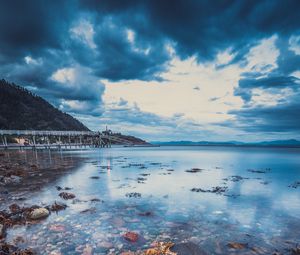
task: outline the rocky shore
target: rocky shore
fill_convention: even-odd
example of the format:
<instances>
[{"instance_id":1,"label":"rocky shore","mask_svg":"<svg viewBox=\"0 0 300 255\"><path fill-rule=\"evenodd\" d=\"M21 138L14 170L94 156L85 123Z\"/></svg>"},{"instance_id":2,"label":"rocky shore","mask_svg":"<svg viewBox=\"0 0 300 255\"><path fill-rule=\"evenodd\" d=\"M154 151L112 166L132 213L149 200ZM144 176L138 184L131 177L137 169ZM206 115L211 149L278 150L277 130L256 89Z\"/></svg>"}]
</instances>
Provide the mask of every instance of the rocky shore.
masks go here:
<instances>
[{"instance_id":1,"label":"rocky shore","mask_svg":"<svg viewBox=\"0 0 300 255\"><path fill-rule=\"evenodd\" d=\"M79 158L74 158L67 155L61 156L55 154L50 157L48 152L42 153L29 150L27 151L0 151L0 255L12 254L17 255L28 255L35 254L33 250L29 248L19 248L17 244L22 243L23 237L18 236L14 243L6 243L6 233L9 229L17 226L37 224L49 216L51 212L55 212L66 209L66 205L61 203L56 203L42 207L38 205L27 205L27 199L39 193L44 186L49 184L65 174L72 171L79 163Z\"/></svg>"}]
</instances>

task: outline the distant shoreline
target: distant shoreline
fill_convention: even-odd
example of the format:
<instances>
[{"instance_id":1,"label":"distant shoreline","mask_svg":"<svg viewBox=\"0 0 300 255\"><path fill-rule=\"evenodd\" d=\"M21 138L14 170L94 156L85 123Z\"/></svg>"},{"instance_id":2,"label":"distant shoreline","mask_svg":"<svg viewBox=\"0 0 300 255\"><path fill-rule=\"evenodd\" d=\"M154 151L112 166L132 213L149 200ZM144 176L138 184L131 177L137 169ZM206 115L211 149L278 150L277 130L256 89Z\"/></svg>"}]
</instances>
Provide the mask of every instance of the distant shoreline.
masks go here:
<instances>
[{"instance_id":1,"label":"distant shoreline","mask_svg":"<svg viewBox=\"0 0 300 255\"><path fill-rule=\"evenodd\" d=\"M242 144L238 145L232 144L153 144L160 147L174 146L178 147L182 146L187 147L189 146L194 147L246 147L265 148L300 148L300 145L260 145Z\"/></svg>"}]
</instances>

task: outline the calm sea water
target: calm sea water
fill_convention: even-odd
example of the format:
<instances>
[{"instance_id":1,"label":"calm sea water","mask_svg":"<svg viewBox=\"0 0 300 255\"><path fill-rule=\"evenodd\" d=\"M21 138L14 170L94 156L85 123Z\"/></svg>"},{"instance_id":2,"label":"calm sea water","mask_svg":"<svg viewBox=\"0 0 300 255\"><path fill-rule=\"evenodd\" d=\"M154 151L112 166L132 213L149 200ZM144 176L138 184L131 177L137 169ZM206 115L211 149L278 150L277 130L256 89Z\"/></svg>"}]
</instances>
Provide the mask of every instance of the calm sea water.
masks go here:
<instances>
[{"instance_id":1,"label":"calm sea water","mask_svg":"<svg viewBox=\"0 0 300 255\"><path fill-rule=\"evenodd\" d=\"M42 254L81 254L86 250L93 250L93 254L119 254L124 251L143 249L150 246L153 241L192 242L198 245L210 254L272 254L276 249L286 252L300 242L300 188L288 187L300 179L300 149L263 148L207 147L146 147L144 148L118 148L62 152L62 156L82 157L82 164L70 174L62 176L56 183L50 183L26 203L35 204L47 204L61 200L55 186L70 187L76 196L76 200L64 201L69 207L64 211L54 214L40 224L15 228L8 233L8 240L13 240L18 234L25 237L24 246L30 246L37 249ZM122 236L127 230L139 233L140 237L138 243L130 243L124 240ZM230 242L247 243L247 248L240 250L229 249L227 245ZM218 193L204 192L192 192L193 188L209 191L218 186L223 187L225 192ZM185 171L196 167L203 170L195 173ZM101 199L101 202L91 202L93 198ZM90 178L96 176L100 179Z\"/></svg>"}]
</instances>

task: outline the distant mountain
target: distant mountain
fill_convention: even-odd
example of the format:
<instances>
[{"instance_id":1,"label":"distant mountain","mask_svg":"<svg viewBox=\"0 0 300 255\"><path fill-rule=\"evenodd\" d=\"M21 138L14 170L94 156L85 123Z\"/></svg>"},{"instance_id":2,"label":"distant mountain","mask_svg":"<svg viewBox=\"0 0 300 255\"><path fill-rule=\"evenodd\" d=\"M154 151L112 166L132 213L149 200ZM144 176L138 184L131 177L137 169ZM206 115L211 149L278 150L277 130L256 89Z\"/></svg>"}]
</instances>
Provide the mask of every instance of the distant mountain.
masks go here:
<instances>
[{"instance_id":1,"label":"distant mountain","mask_svg":"<svg viewBox=\"0 0 300 255\"><path fill-rule=\"evenodd\" d=\"M266 141L258 143L256 144L263 145L274 145L278 146L283 145L295 145L300 146L300 141L293 139L289 139L291 140L280 140L270 141Z\"/></svg>"},{"instance_id":2,"label":"distant mountain","mask_svg":"<svg viewBox=\"0 0 300 255\"><path fill-rule=\"evenodd\" d=\"M151 143L153 144L162 145L182 145L186 146L191 145L191 146L202 145L236 145L241 144L241 143L234 141L222 142L218 142L200 141L196 142L190 141L175 141L163 142L155 141Z\"/></svg>"},{"instance_id":3,"label":"distant mountain","mask_svg":"<svg viewBox=\"0 0 300 255\"><path fill-rule=\"evenodd\" d=\"M88 128L80 122L68 114L62 112L50 104L44 99L17 85L9 83L4 80L0 80L0 129L29 130L61 130L88 131Z\"/></svg>"},{"instance_id":4,"label":"distant mountain","mask_svg":"<svg viewBox=\"0 0 300 255\"><path fill-rule=\"evenodd\" d=\"M283 140L267 141L252 143L247 143L235 141L218 142L202 141L195 142L191 141L176 141L162 142L156 141L151 143L154 144L164 146L261 146L261 147L265 146L290 147L300 147L300 141L293 139L289 139L291 140Z\"/></svg>"}]
</instances>

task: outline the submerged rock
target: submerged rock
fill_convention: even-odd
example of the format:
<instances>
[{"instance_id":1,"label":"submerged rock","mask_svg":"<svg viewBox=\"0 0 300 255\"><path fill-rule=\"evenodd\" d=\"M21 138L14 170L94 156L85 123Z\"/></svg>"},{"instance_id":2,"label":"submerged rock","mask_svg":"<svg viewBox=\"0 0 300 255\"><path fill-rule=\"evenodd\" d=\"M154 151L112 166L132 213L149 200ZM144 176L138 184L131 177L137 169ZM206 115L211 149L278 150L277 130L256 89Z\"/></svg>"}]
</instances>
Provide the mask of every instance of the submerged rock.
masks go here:
<instances>
[{"instance_id":1,"label":"submerged rock","mask_svg":"<svg viewBox=\"0 0 300 255\"><path fill-rule=\"evenodd\" d=\"M290 187L295 189L299 187L300 187L300 181L297 181L292 184L287 187Z\"/></svg>"},{"instance_id":2,"label":"submerged rock","mask_svg":"<svg viewBox=\"0 0 300 255\"><path fill-rule=\"evenodd\" d=\"M61 192L60 194L59 192L59 196L64 199L66 200L75 198L76 196L72 193L65 192Z\"/></svg>"},{"instance_id":3,"label":"submerged rock","mask_svg":"<svg viewBox=\"0 0 300 255\"><path fill-rule=\"evenodd\" d=\"M49 216L50 212L45 208L36 208L38 209L34 209L29 215L29 218L33 220L36 220L45 218Z\"/></svg>"},{"instance_id":4,"label":"submerged rock","mask_svg":"<svg viewBox=\"0 0 300 255\"><path fill-rule=\"evenodd\" d=\"M93 249L90 245L86 245L86 246L83 251L82 254L83 255L92 255L93 253Z\"/></svg>"},{"instance_id":5,"label":"submerged rock","mask_svg":"<svg viewBox=\"0 0 300 255\"><path fill-rule=\"evenodd\" d=\"M174 243L170 242L157 242L159 243L155 243L153 248L148 249L142 254L147 255L177 255L177 253L170 251L170 247L171 249L174 245Z\"/></svg>"},{"instance_id":6,"label":"submerged rock","mask_svg":"<svg viewBox=\"0 0 300 255\"><path fill-rule=\"evenodd\" d=\"M1 183L2 181L4 185L7 184L5 185L10 184L19 184L21 181L22 177L18 176L12 175L10 177L6 177L2 178Z\"/></svg>"},{"instance_id":7,"label":"submerged rock","mask_svg":"<svg viewBox=\"0 0 300 255\"><path fill-rule=\"evenodd\" d=\"M233 175L235 176L230 176L229 179L233 182L238 182L245 179L250 179L248 178L237 175Z\"/></svg>"},{"instance_id":8,"label":"submerged rock","mask_svg":"<svg viewBox=\"0 0 300 255\"><path fill-rule=\"evenodd\" d=\"M89 201L94 202L102 202L103 204L104 201L100 199L97 198L93 198Z\"/></svg>"},{"instance_id":9,"label":"submerged rock","mask_svg":"<svg viewBox=\"0 0 300 255\"><path fill-rule=\"evenodd\" d=\"M95 213L96 212L96 208L94 207L90 208L89 208L82 211L79 213Z\"/></svg>"},{"instance_id":10,"label":"submerged rock","mask_svg":"<svg viewBox=\"0 0 300 255\"><path fill-rule=\"evenodd\" d=\"M46 208L49 209L51 211L57 212L58 211L65 210L67 207L67 205L63 203L57 202L55 202L55 203L48 207Z\"/></svg>"},{"instance_id":11,"label":"submerged rock","mask_svg":"<svg viewBox=\"0 0 300 255\"><path fill-rule=\"evenodd\" d=\"M196 192L211 193L221 194L227 191L228 187L224 186L225 187L218 186L216 187L211 188L213 189L206 190L199 188L195 188L191 189L192 192Z\"/></svg>"},{"instance_id":12,"label":"submerged rock","mask_svg":"<svg viewBox=\"0 0 300 255\"><path fill-rule=\"evenodd\" d=\"M92 176L89 178L94 179L100 179L100 177L98 176Z\"/></svg>"},{"instance_id":13,"label":"submerged rock","mask_svg":"<svg viewBox=\"0 0 300 255\"><path fill-rule=\"evenodd\" d=\"M13 245L8 243L0 243L0 254L7 255L11 254L14 255L34 255L36 254L33 250L29 248L25 249L20 249Z\"/></svg>"},{"instance_id":14,"label":"submerged rock","mask_svg":"<svg viewBox=\"0 0 300 255\"><path fill-rule=\"evenodd\" d=\"M137 214L140 216L149 216L147 217L152 216L153 216L153 213L149 211L145 211L147 212L141 212Z\"/></svg>"},{"instance_id":15,"label":"submerged rock","mask_svg":"<svg viewBox=\"0 0 300 255\"><path fill-rule=\"evenodd\" d=\"M149 176L151 174L147 173L142 173L139 175L144 176Z\"/></svg>"},{"instance_id":16,"label":"submerged rock","mask_svg":"<svg viewBox=\"0 0 300 255\"><path fill-rule=\"evenodd\" d=\"M184 172L193 173L197 173L203 171L204 169L197 168L194 168L187 170Z\"/></svg>"},{"instance_id":17,"label":"submerged rock","mask_svg":"<svg viewBox=\"0 0 300 255\"><path fill-rule=\"evenodd\" d=\"M124 239L131 242L137 242L138 238L139 240L139 235L137 233L133 232L126 232L123 236Z\"/></svg>"},{"instance_id":18,"label":"submerged rock","mask_svg":"<svg viewBox=\"0 0 300 255\"><path fill-rule=\"evenodd\" d=\"M226 245L230 248L237 249L243 249L247 247L249 245L246 243L231 242Z\"/></svg>"},{"instance_id":19,"label":"submerged rock","mask_svg":"<svg viewBox=\"0 0 300 255\"><path fill-rule=\"evenodd\" d=\"M197 245L192 242L185 242L187 243L182 243L176 244L170 249L171 251L178 255L206 255L208 254L197 246L199 245Z\"/></svg>"},{"instance_id":20,"label":"submerged rock","mask_svg":"<svg viewBox=\"0 0 300 255\"><path fill-rule=\"evenodd\" d=\"M61 224L54 224L49 226L49 230L56 232L65 232L66 230L65 226Z\"/></svg>"},{"instance_id":21,"label":"submerged rock","mask_svg":"<svg viewBox=\"0 0 300 255\"><path fill-rule=\"evenodd\" d=\"M65 190L71 190L71 188L69 187L62 188L61 186L56 186L56 188L58 191Z\"/></svg>"},{"instance_id":22,"label":"submerged rock","mask_svg":"<svg viewBox=\"0 0 300 255\"><path fill-rule=\"evenodd\" d=\"M126 195L125 196L130 198L134 197L132 198L140 198L141 196L141 194L136 192L132 192L130 193L126 193Z\"/></svg>"},{"instance_id":23,"label":"submerged rock","mask_svg":"<svg viewBox=\"0 0 300 255\"><path fill-rule=\"evenodd\" d=\"M15 204L11 204L9 207L10 211L13 213L17 213L21 211L21 209L19 205Z\"/></svg>"},{"instance_id":24,"label":"submerged rock","mask_svg":"<svg viewBox=\"0 0 300 255\"><path fill-rule=\"evenodd\" d=\"M300 248L298 247L294 248L292 248L291 251L292 255L300 255Z\"/></svg>"},{"instance_id":25,"label":"submerged rock","mask_svg":"<svg viewBox=\"0 0 300 255\"><path fill-rule=\"evenodd\" d=\"M271 171L271 169L269 168L264 169L266 170L261 170L249 169L246 171L253 173L258 173L263 174Z\"/></svg>"}]
</instances>

